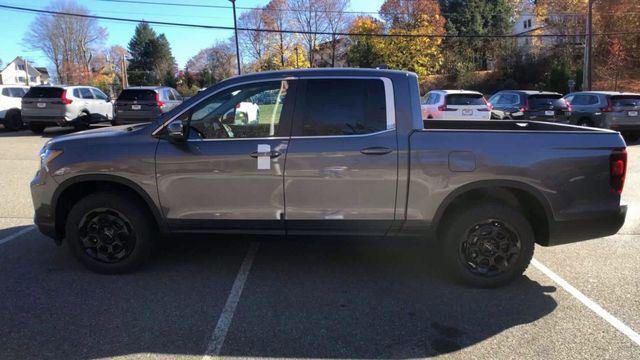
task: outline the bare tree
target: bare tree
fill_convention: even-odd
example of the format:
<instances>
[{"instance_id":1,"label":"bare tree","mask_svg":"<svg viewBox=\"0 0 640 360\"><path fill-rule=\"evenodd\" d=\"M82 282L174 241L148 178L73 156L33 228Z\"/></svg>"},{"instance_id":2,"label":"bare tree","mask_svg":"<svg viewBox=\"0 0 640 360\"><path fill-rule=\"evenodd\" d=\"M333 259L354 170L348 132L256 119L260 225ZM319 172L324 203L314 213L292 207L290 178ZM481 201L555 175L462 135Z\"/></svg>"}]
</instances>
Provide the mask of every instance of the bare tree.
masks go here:
<instances>
[{"instance_id":1,"label":"bare tree","mask_svg":"<svg viewBox=\"0 0 640 360\"><path fill-rule=\"evenodd\" d=\"M108 35L106 29L99 26L96 19L76 17L72 16L41 14L34 19L24 39L25 43L30 44L30 48L41 51L48 57L55 67L58 81L65 83L74 83L87 82L91 76L90 64L93 52L105 41ZM50 4L46 9L54 11L81 14L88 14L88 10L73 0L61 0Z\"/></svg>"},{"instance_id":2,"label":"bare tree","mask_svg":"<svg viewBox=\"0 0 640 360\"><path fill-rule=\"evenodd\" d=\"M267 59L271 34L266 32L246 30L239 31L239 40L243 55L248 55L255 64L256 68L255 70L262 70ZM266 27L266 17L260 9L253 9L241 14L238 20L238 27L243 28L249 28L262 29Z\"/></svg>"},{"instance_id":3,"label":"bare tree","mask_svg":"<svg viewBox=\"0 0 640 360\"><path fill-rule=\"evenodd\" d=\"M349 7L350 0L324 0L319 3L323 10L328 31L331 32L331 67L335 67L337 42L338 38L336 33L345 32L349 25L351 20L344 11Z\"/></svg>"},{"instance_id":4,"label":"bare tree","mask_svg":"<svg viewBox=\"0 0 640 360\"><path fill-rule=\"evenodd\" d=\"M320 1L308 0L291 0L288 2L289 10L291 10L293 19L296 26L296 30L302 31L307 33L301 35L307 48L309 63L312 68L314 65L313 59L314 57L314 52L318 43L322 42L326 37L316 33L323 32L327 29L327 22L323 12L323 3L325 0Z\"/></svg>"},{"instance_id":5,"label":"bare tree","mask_svg":"<svg viewBox=\"0 0 640 360\"><path fill-rule=\"evenodd\" d=\"M287 0L272 0L266 5L264 13L266 17L265 20L267 28L278 31L289 30L292 20L290 13L287 9ZM291 34L280 32L276 33L275 46L278 58L281 67L284 67L286 63L286 55L292 44L292 38Z\"/></svg>"}]
</instances>

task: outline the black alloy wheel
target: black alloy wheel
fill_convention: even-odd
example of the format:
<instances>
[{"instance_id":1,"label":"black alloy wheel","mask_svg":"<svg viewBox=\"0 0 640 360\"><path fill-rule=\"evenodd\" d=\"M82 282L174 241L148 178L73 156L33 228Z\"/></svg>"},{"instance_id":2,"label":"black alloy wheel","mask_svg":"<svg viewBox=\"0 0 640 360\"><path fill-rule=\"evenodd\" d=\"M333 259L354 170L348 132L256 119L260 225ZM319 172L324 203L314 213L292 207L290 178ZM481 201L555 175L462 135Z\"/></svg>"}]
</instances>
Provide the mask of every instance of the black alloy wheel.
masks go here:
<instances>
[{"instance_id":1,"label":"black alloy wheel","mask_svg":"<svg viewBox=\"0 0 640 360\"><path fill-rule=\"evenodd\" d=\"M488 219L471 227L468 232L466 240L461 243L459 256L462 262L467 266L468 270L477 275L487 277L491 277L505 273L516 263L522 250L521 242L516 232L503 222L493 219Z\"/></svg>"},{"instance_id":2,"label":"black alloy wheel","mask_svg":"<svg viewBox=\"0 0 640 360\"><path fill-rule=\"evenodd\" d=\"M132 225L129 219L121 213L113 209L105 208L100 208L87 213L80 222L78 229L79 240L84 251L88 256L98 261L106 263L118 263L130 255L136 243L136 236Z\"/></svg>"}]
</instances>

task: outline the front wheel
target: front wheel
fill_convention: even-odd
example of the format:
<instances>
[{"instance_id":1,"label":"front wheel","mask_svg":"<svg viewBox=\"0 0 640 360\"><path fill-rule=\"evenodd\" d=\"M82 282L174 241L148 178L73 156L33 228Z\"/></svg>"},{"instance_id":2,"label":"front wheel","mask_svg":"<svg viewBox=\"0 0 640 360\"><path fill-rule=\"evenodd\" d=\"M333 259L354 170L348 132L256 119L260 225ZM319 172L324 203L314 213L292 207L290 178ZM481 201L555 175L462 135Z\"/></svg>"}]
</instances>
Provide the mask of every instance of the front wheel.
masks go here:
<instances>
[{"instance_id":1,"label":"front wheel","mask_svg":"<svg viewBox=\"0 0 640 360\"><path fill-rule=\"evenodd\" d=\"M514 280L523 274L532 259L535 240L533 231L529 222L520 211L506 205L489 203L470 206L458 211L445 221L441 239L443 243L445 265L454 278L472 286L486 288L502 286Z\"/></svg>"},{"instance_id":2,"label":"front wheel","mask_svg":"<svg viewBox=\"0 0 640 360\"><path fill-rule=\"evenodd\" d=\"M66 224L66 239L72 252L83 265L94 272L105 274L115 274L131 272L139 267L147 261L153 249L155 237L155 225L151 217L141 204L126 196L117 193L101 192L86 196L74 205L69 214Z\"/></svg>"}]
</instances>

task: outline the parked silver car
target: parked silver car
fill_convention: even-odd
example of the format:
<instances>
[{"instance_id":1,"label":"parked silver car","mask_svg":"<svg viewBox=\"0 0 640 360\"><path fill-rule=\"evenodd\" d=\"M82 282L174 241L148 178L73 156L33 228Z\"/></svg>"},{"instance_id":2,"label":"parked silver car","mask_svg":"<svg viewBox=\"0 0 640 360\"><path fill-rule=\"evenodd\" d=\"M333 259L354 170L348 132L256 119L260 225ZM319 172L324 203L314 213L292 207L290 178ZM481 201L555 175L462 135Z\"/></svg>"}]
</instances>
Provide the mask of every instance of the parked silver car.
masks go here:
<instances>
[{"instance_id":1,"label":"parked silver car","mask_svg":"<svg viewBox=\"0 0 640 360\"><path fill-rule=\"evenodd\" d=\"M115 117L112 124L117 125L146 122L152 121L163 113L167 112L183 102L183 98L174 88L159 86L143 86L139 87L131 87L123 90L119 95L115 102Z\"/></svg>"},{"instance_id":2,"label":"parked silver car","mask_svg":"<svg viewBox=\"0 0 640 360\"><path fill-rule=\"evenodd\" d=\"M573 115L571 119L571 123L583 126L606 128L619 131L623 134L628 141L636 141L640 136L640 93L596 91L578 92L567 94L564 98L573 106Z\"/></svg>"},{"instance_id":3,"label":"parked silver car","mask_svg":"<svg viewBox=\"0 0 640 360\"><path fill-rule=\"evenodd\" d=\"M97 88L88 86L37 86L31 88L22 99L22 121L35 133L40 133L48 126L73 126L80 129L88 127L92 123L110 121L113 117L113 104L107 95Z\"/></svg>"}]
</instances>

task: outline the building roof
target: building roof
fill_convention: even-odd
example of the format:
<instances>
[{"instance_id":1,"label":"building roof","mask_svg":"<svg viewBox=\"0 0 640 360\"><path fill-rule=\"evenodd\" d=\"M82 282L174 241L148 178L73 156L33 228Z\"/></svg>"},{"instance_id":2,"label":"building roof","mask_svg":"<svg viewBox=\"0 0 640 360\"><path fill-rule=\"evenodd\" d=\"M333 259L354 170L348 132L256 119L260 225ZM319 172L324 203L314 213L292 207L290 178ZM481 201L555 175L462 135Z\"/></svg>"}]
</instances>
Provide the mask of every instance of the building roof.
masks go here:
<instances>
[{"instance_id":1,"label":"building roof","mask_svg":"<svg viewBox=\"0 0 640 360\"><path fill-rule=\"evenodd\" d=\"M42 74L44 74L48 75L48 69L45 67L34 67L36 70Z\"/></svg>"}]
</instances>

